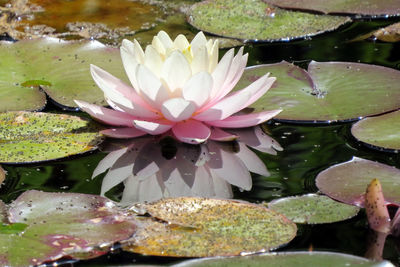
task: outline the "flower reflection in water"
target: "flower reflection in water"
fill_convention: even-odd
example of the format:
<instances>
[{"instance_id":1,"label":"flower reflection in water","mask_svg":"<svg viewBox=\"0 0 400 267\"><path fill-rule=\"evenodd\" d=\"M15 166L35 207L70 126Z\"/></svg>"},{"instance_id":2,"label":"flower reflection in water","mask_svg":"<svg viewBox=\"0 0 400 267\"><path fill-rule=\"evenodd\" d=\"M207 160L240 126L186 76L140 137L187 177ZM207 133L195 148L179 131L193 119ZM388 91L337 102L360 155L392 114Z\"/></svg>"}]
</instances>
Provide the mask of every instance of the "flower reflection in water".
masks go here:
<instances>
[{"instance_id":1,"label":"flower reflection in water","mask_svg":"<svg viewBox=\"0 0 400 267\"><path fill-rule=\"evenodd\" d=\"M264 133L260 127L233 129L233 135L239 137L235 141L227 142L211 141L198 145L182 143L170 137L147 136L123 141L119 140L118 143L110 144L105 150L111 152L99 163L93 174L93 178L109 169L103 180L101 191L102 195L123 181L125 187L122 195L121 204L127 204L139 201L152 201L167 197L190 196L228 198L233 197L231 185L234 185L244 190L250 190L252 186L251 172L266 176L270 175L265 165L248 146L260 151L271 154L276 154L276 150L282 149L276 141Z\"/></svg>"}]
</instances>

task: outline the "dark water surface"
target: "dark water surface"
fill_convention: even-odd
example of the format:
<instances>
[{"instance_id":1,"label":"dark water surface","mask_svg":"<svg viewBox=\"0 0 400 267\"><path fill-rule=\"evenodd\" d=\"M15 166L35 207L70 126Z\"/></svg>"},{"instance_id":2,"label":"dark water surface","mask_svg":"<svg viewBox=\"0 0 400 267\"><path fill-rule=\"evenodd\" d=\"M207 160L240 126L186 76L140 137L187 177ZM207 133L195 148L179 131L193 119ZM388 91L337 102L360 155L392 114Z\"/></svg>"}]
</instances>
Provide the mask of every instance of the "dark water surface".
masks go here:
<instances>
[{"instance_id":1,"label":"dark water surface","mask_svg":"<svg viewBox=\"0 0 400 267\"><path fill-rule=\"evenodd\" d=\"M258 153L267 166L272 176L266 177L254 175L252 191L234 190L234 198L256 202L267 202L275 198L317 191L314 180L317 174L331 165L350 160L354 156L377 161L400 168L400 155L395 153L386 153L370 149L358 143L350 134L351 123L317 126L311 126L276 122L266 125L272 137L285 149L276 156ZM258 44L245 46L250 55L249 65L278 62L284 60L295 63L304 67L310 60L323 61L349 61L376 64L400 69L400 43L395 44L369 41L347 42L357 36L399 20L391 20L361 21L342 27L337 31L309 39L286 43ZM99 194L103 175L92 180L91 175L98 162L104 157L105 153L97 152L78 157L45 164L25 166L3 166L8 172L6 183L0 189L0 199L9 203L25 190L38 189L46 191L74 192ZM317 250L341 252L364 256L367 246L367 237L369 232L365 215L362 210L358 216L350 220L338 223L312 226L299 226L298 236L288 245L280 250ZM77 263L76 266L104 266L110 264L127 264L132 263L151 264L165 264L180 261L174 258L147 257L123 252L104 256L94 260ZM399 240L389 237L386 243L383 257L398 265L400 264ZM116 199L119 191L114 189L109 197ZM46 111L55 111L55 107L49 106Z\"/></svg>"}]
</instances>

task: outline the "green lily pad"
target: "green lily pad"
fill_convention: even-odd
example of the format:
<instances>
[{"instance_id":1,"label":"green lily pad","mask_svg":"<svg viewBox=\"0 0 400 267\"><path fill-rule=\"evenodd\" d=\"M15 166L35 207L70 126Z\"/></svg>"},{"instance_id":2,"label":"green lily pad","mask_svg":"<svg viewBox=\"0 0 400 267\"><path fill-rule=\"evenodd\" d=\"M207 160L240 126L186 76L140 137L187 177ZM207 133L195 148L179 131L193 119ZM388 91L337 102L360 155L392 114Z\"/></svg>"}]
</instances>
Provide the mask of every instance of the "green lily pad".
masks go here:
<instances>
[{"instance_id":1,"label":"green lily pad","mask_svg":"<svg viewBox=\"0 0 400 267\"><path fill-rule=\"evenodd\" d=\"M366 118L358 122L351 127L351 132L356 139L372 147L373 148L387 150L391 151L396 152L400 149L400 111L396 111L394 112L375 117Z\"/></svg>"},{"instance_id":2,"label":"green lily pad","mask_svg":"<svg viewBox=\"0 0 400 267\"><path fill-rule=\"evenodd\" d=\"M329 1L321 0L262 0L268 3L284 8L303 10L308 10L320 12L327 14L337 13L344 14L353 14L371 16L396 16L400 15L400 0L370 0L366 1L360 0L333 0Z\"/></svg>"},{"instance_id":3,"label":"green lily pad","mask_svg":"<svg viewBox=\"0 0 400 267\"><path fill-rule=\"evenodd\" d=\"M56 114L32 112L10 112L6 113L0 113L0 162L7 163L13 163L36 162L56 159L85 152L96 149L98 144L102 141L102 137L96 124L75 116L71 116L60 114Z\"/></svg>"},{"instance_id":4,"label":"green lily pad","mask_svg":"<svg viewBox=\"0 0 400 267\"><path fill-rule=\"evenodd\" d=\"M242 253L269 250L276 248L291 241L296 236L296 225L278 213L257 205L240 202L225 200L197 198L175 198L160 201L142 206L150 215L158 219L142 221L147 227L141 226L135 234L135 238L129 246L123 248L128 251L150 255L184 257L197 257L229 255L238 255Z\"/></svg>"},{"instance_id":5,"label":"green lily pad","mask_svg":"<svg viewBox=\"0 0 400 267\"><path fill-rule=\"evenodd\" d=\"M367 187L373 179L379 179L383 190L386 203L388 203L400 206L400 170L396 168L380 163L355 157L352 160L332 166L318 174L316 180L316 184L320 191L332 198L342 202L362 207L364 206L364 195Z\"/></svg>"},{"instance_id":6,"label":"green lily pad","mask_svg":"<svg viewBox=\"0 0 400 267\"><path fill-rule=\"evenodd\" d=\"M360 266L371 267L394 267L394 265L387 261L378 262L347 254L328 252L289 252L287 253L273 253L240 257L211 258L205 259L197 259L191 260L178 264L174 265L174 267L193 267L197 266L208 267L220 267L224 266L237 267L247 266L258 267L274 267L278 266L293 267L303 266L312 267L318 267L322 266L327 267L336 267L341 266L356 267Z\"/></svg>"},{"instance_id":7,"label":"green lily pad","mask_svg":"<svg viewBox=\"0 0 400 267\"><path fill-rule=\"evenodd\" d=\"M48 94L50 98L63 107L72 109L77 107L73 100L77 99L102 105L105 103L102 91L96 86L90 74L89 65L94 64L104 68L111 72L118 74L124 73L123 67L118 49L110 48L96 41L68 42L53 38L41 38L43 39L25 40L14 43L4 42L0 44L0 83L0 112L22 110L39 110L45 105L45 95L38 90L39 86Z\"/></svg>"},{"instance_id":8,"label":"green lily pad","mask_svg":"<svg viewBox=\"0 0 400 267\"><path fill-rule=\"evenodd\" d=\"M326 196L315 194L308 194L306 195L283 198L274 200L268 204L268 208L269 208L284 215L295 223L317 224L326 223L331 223L345 220L354 217L359 212L359 208L354 206L341 203L333 200Z\"/></svg>"},{"instance_id":9,"label":"green lily pad","mask_svg":"<svg viewBox=\"0 0 400 267\"><path fill-rule=\"evenodd\" d=\"M99 196L68 193L47 193L33 190L24 193L9 206L9 221L0 228L0 265L5 266L18 266L39 265L46 261L53 261L66 256L79 258L80 253L84 259L105 254L113 243L128 238L134 233L136 226L132 220L128 220L124 213L111 201Z\"/></svg>"},{"instance_id":10,"label":"green lily pad","mask_svg":"<svg viewBox=\"0 0 400 267\"><path fill-rule=\"evenodd\" d=\"M307 71L284 61L280 63L263 65L247 68L235 89L242 89L266 73L270 72L270 76L275 76L277 80L269 91L251 106L256 112L268 109L284 109L275 118L280 120L306 122L328 122L354 120L364 116L374 115L390 111L399 108L400 90L400 71L380 66L366 64L346 62L319 62L311 61Z\"/></svg>"},{"instance_id":11,"label":"green lily pad","mask_svg":"<svg viewBox=\"0 0 400 267\"><path fill-rule=\"evenodd\" d=\"M195 27L203 31L221 36L256 41L269 41L290 40L314 35L333 30L350 21L348 17L342 17L322 15L317 15L283 10L272 6L265 3L261 0L244 0L240 1L222 0L209 0L194 4L188 13L188 22Z\"/></svg>"}]
</instances>

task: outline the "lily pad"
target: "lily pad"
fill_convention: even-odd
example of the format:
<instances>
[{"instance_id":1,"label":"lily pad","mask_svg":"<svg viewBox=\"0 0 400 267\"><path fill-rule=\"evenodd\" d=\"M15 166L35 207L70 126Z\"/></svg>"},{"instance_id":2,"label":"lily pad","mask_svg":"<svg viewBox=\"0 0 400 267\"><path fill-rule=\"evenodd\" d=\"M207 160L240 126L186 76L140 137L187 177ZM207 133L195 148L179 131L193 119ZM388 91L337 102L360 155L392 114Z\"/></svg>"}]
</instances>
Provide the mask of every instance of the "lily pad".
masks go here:
<instances>
[{"instance_id":1,"label":"lily pad","mask_svg":"<svg viewBox=\"0 0 400 267\"><path fill-rule=\"evenodd\" d=\"M133 34L137 31L151 28L163 17L164 13L159 7L138 1L119 0L107 1L99 1L90 3L79 1L45 0L31 0L30 3L42 7L31 16L21 21L25 26L25 31L34 33L37 29L37 25L44 25L57 33L77 34L88 38L92 37L97 39L99 38L112 39L129 34Z\"/></svg>"},{"instance_id":2,"label":"lily pad","mask_svg":"<svg viewBox=\"0 0 400 267\"><path fill-rule=\"evenodd\" d=\"M95 64L119 75L124 72L118 49L110 48L96 41L68 42L53 38L44 38L32 40L25 40L14 43L6 42L0 43L0 81L0 112L22 110L39 110L45 105L45 95L38 90L39 85L55 102L64 107L74 109L78 106L72 100L77 99L98 104L105 104L103 93L95 84L90 74L89 65Z\"/></svg>"},{"instance_id":3,"label":"lily pad","mask_svg":"<svg viewBox=\"0 0 400 267\"><path fill-rule=\"evenodd\" d=\"M284 109L273 119L296 122L326 122L357 120L361 117L383 113L399 108L400 90L400 71L393 69L375 65L346 62L319 62L311 61L308 67L308 71L284 61L280 63L248 67L235 89L242 89L269 71L277 80L269 91L251 106L256 111L261 111L265 109Z\"/></svg>"},{"instance_id":4,"label":"lily pad","mask_svg":"<svg viewBox=\"0 0 400 267\"><path fill-rule=\"evenodd\" d=\"M359 41L364 40L368 38L372 38L374 40L379 40L385 42L399 42L400 40L400 22L393 24L383 28L379 29L367 34L358 37L350 41Z\"/></svg>"},{"instance_id":5,"label":"lily pad","mask_svg":"<svg viewBox=\"0 0 400 267\"><path fill-rule=\"evenodd\" d=\"M89 151L96 149L102 138L102 137L96 124L75 116L71 116L60 114L56 114L32 112L9 112L7 113L0 113L0 162L7 163L26 163L43 161L56 159Z\"/></svg>"},{"instance_id":6,"label":"lily pad","mask_svg":"<svg viewBox=\"0 0 400 267\"><path fill-rule=\"evenodd\" d=\"M308 194L306 195L283 198L274 200L268 204L269 208L284 215L295 223L317 224L326 223L331 223L345 220L354 217L359 212L359 208L354 206L341 203L333 200L326 196L315 194Z\"/></svg>"},{"instance_id":7,"label":"lily pad","mask_svg":"<svg viewBox=\"0 0 400 267\"><path fill-rule=\"evenodd\" d=\"M19 266L38 265L46 261L53 261L63 257L72 255L76 258L81 252L85 260L90 255L94 257L105 254L114 242L129 238L134 232L137 226L125 217L123 212L111 201L99 196L68 193L48 193L37 191L26 191L9 206L9 222L2 226L9 228L9 232L0 230L0 263L4 266Z\"/></svg>"},{"instance_id":8,"label":"lily pad","mask_svg":"<svg viewBox=\"0 0 400 267\"><path fill-rule=\"evenodd\" d=\"M320 12L327 14L353 14L371 16L396 16L400 15L400 0L370 0L366 1L360 0L333 0L329 1L321 0L262 0L264 1L282 8L285 8L301 10L308 10Z\"/></svg>"},{"instance_id":9,"label":"lily pad","mask_svg":"<svg viewBox=\"0 0 400 267\"><path fill-rule=\"evenodd\" d=\"M1 187L3 182L4 182L6 176L6 172L0 165L0 189ZM0 209L0 214L1 212L1 207ZM0 216L0 220L1 222L1 218Z\"/></svg>"},{"instance_id":10,"label":"lily pad","mask_svg":"<svg viewBox=\"0 0 400 267\"><path fill-rule=\"evenodd\" d=\"M366 118L358 122L351 127L351 132L356 139L374 148L392 151L397 152L400 148L400 111L396 111L394 112L375 117Z\"/></svg>"},{"instance_id":11,"label":"lily pad","mask_svg":"<svg viewBox=\"0 0 400 267\"><path fill-rule=\"evenodd\" d=\"M333 30L350 21L348 17L342 17L322 15L317 15L283 10L272 6L265 3L261 0L244 0L240 1L222 0L209 0L194 4L188 13L188 22L195 27L203 31L221 36L256 41L271 41L290 40L314 35Z\"/></svg>"},{"instance_id":12,"label":"lily pad","mask_svg":"<svg viewBox=\"0 0 400 267\"><path fill-rule=\"evenodd\" d=\"M400 170L396 168L380 163L355 157L352 160L335 165L319 173L316 179L316 184L320 191L332 198L342 202L362 207L364 206L364 194L367 187L373 179L378 178L382 186L386 203L388 203L400 206Z\"/></svg>"},{"instance_id":13,"label":"lily pad","mask_svg":"<svg viewBox=\"0 0 400 267\"><path fill-rule=\"evenodd\" d=\"M174 265L174 267L193 267L197 266L208 267L220 267L224 266L237 267L245 266L260 267L274 267L278 266L293 267L303 266L312 267L318 267L322 266L327 267L334 267L341 266L356 267L360 266L371 267L394 267L394 265L387 261L376 262L368 259L347 254L328 252L320 252L316 251L312 252L301 252L275 253L271 253L258 255L254 255L242 257L231 257L219 258L197 259L191 260L178 264Z\"/></svg>"},{"instance_id":14,"label":"lily pad","mask_svg":"<svg viewBox=\"0 0 400 267\"><path fill-rule=\"evenodd\" d=\"M160 201L142 206L152 216L166 222L154 221L146 221L147 227L140 227L136 233L133 244L123 249L133 252L151 255L185 257L197 257L231 255L238 255L242 253L270 250L278 247L291 241L296 236L296 225L281 215L261 206L240 202L214 199L192 198L175 198Z\"/></svg>"}]
</instances>

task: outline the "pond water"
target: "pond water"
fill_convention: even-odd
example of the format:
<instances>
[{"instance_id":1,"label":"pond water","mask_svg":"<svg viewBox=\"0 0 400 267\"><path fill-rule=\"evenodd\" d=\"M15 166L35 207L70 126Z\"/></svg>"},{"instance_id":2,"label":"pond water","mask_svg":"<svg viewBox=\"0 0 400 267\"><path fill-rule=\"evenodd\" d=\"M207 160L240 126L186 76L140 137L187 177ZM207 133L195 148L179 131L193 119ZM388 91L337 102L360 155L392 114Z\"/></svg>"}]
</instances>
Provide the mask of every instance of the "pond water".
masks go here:
<instances>
[{"instance_id":1,"label":"pond water","mask_svg":"<svg viewBox=\"0 0 400 267\"><path fill-rule=\"evenodd\" d=\"M249 192L234 188L234 198L258 203L271 201L276 198L318 191L315 185L315 177L321 171L332 165L350 160L354 156L377 161L400 168L400 155L396 153L388 153L371 149L357 142L350 133L352 122L327 125L304 125L274 121L265 125L269 133L284 148L276 156L256 152L266 165L271 175L267 177L253 174L253 187ZM400 69L400 43L386 43L368 40L353 42L348 41L358 36L397 21L399 19L382 19L378 20L361 20L345 26L336 31L311 38L290 42L264 43L246 45L245 50L251 55L247 66L285 60L304 67L312 60L319 61L346 61L376 64ZM4 169L9 173L5 183L0 189L0 199L8 203L13 200L26 190L33 189L55 192L73 192L99 194L104 174L92 179L92 174L99 161L107 154L98 151L53 162L29 165L5 165ZM297 237L280 251L312 250L341 252L356 255L364 256L367 251L369 230L365 214L362 210L359 215L349 220L338 223L309 226L300 226ZM146 257L117 251L93 260L73 263L77 266L104 266L112 264L168 264L182 261L176 258ZM388 236L382 257L400 266L400 240ZM106 195L116 201L121 195L122 185L118 185ZM55 106L50 104L46 107L45 112L54 112L61 111ZM188 30L192 30L188 25Z\"/></svg>"}]
</instances>

